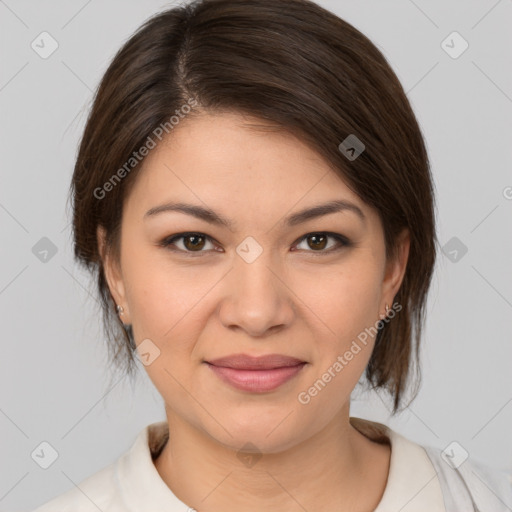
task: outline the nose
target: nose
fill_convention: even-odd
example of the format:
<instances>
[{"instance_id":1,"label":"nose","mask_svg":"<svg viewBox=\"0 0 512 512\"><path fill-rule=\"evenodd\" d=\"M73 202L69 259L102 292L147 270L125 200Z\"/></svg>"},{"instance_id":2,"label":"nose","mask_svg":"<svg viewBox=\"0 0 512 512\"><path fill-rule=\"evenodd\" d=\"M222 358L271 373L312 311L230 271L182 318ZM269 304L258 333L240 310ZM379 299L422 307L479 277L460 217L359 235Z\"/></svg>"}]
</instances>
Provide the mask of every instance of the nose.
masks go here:
<instances>
[{"instance_id":1,"label":"nose","mask_svg":"<svg viewBox=\"0 0 512 512\"><path fill-rule=\"evenodd\" d=\"M252 337L263 337L269 333L288 325L292 322L295 312L293 304L293 294L284 279L282 269L268 258L265 251L254 261L249 263L242 258L237 256L234 261L233 267L223 282L222 301L219 311L220 319L224 326L232 330L242 330Z\"/></svg>"}]
</instances>

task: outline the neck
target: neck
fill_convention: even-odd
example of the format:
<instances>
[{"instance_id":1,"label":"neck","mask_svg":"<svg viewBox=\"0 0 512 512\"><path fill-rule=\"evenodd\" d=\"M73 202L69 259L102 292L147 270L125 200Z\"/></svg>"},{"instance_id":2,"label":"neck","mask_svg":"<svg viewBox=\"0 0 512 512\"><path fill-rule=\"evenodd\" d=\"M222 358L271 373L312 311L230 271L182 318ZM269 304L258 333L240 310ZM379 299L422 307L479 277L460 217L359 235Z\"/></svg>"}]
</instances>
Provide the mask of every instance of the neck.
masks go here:
<instances>
[{"instance_id":1,"label":"neck","mask_svg":"<svg viewBox=\"0 0 512 512\"><path fill-rule=\"evenodd\" d=\"M239 452L218 442L204 432L185 422L171 411L167 411L167 419L170 426L170 434L168 442L154 463L162 479L179 499L199 512L218 511L257 512L267 507L285 512L308 510L323 512L338 510L358 512L374 510L383 495L389 470L390 449L388 445L375 443L364 436L349 423L348 406L322 430L302 443L277 453L254 454L246 453L242 457Z\"/></svg>"}]
</instances>

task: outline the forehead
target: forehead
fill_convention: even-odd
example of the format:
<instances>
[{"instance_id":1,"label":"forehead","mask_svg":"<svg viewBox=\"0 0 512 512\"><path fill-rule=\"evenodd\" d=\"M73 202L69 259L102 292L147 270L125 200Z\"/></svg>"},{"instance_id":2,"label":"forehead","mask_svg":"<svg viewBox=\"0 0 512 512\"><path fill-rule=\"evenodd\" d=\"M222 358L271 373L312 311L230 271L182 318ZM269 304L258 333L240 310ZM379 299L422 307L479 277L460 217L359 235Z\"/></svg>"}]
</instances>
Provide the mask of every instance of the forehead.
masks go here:
<instances>
[{"instance_id":1,"label":"forehead","mask_svg":"<svg viewBox=\"0 0 512 512\"><path fill-rule=\"evenodd\" d=\"M199 203L216 210L237 209L237 215L261 215L265 213L282 214L291 209L299 209L322 202L339 199L350 201L369 214L368 208L321 156L305 143L290 133L255 118L230 113L226 114L205 114L183 120L146 158L131 194L130 203L139 210L151 208L162 202L176 200Z\"/></svg>"},{"instance_id":2,"label":"forehead","mask_svg":"<svg viewBox=\"0 0 512 512\"><path fill-rule=\"evenodd\" d=\"M328 164L315 152L304 143L282 128L266 124L258 119L233 113L205 114L182 121L145 160L144 167L153 171L157 167L166 166L187 170L187 175L192 179L197 178L203 182L210 181L215 170L215 176L227 180L232 179L242 185L251 179L263 185L268 181L290 178L322 176L329 168Z\"/></svg>"}]
</instances>

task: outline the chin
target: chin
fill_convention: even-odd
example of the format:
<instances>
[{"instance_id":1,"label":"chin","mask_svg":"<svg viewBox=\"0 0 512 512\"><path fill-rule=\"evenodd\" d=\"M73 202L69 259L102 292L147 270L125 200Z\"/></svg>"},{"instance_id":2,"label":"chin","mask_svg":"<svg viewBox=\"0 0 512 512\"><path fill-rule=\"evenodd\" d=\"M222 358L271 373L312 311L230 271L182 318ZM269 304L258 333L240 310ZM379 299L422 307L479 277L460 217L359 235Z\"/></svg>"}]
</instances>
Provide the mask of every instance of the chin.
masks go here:
<instances>
[{"instance_id":1,"label":"chin","mask_svg":"<svg viewBox=\"0 0 512 512\"><path fill-rule=\"evenodd\" d=\"M278 453L290 448L299 443L304 435L299 426L294 427L291 421L291 414L288 419L283 421L287 414L277 414L272 419L266 418L266 419L250 417L246 417L242 418L238 421L234 419L230 422L226 417L222 423L226 430L222 429L216 429L217 435L210 433L217 441L230 448L237 451L249 443L247 450L252 450L263 453Z\"/></svg>"}]
</instances>

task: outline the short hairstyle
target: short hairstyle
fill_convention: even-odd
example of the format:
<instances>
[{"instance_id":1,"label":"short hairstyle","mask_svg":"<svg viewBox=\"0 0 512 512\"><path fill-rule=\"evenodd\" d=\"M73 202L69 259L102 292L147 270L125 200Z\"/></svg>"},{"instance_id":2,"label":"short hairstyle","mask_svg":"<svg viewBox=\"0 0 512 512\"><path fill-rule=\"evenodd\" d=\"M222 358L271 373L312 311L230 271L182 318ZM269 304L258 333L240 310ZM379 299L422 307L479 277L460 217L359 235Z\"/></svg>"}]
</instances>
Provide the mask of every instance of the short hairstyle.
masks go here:
<instances>
[{"instance_id":1,"label":"short hairstyle","mask_svg":"<svg viewBox=\"0 0 512 512\"><path fill-rule=\"evenodd\" d=\"M402 308L392 321L381 323L364 377L372 389L382 388L393 397L393 415L399 410L404 392L409 386L413 365L417 373L415 399L420 383L419 351L427 295L435 265L437 243L434 214L434 193L429 161L421 131L405 92L385 57L365 35L337 16L309 0L198 0L160 12L147 20L117 52L98 86L80 143L70 189L73 212L74 256L95 276L112 367L130 375L136 366L132 326L122 326L108 287L96 237L98 224L106 231L106 250L119 262L119 239L123 203L144 163L138 151L163 130L171 133L171 119L185 105L194 105L186 118L206 112L234 112L252 116L294 135L322 156L358 197L377 211L383 226L387 259L396 257L397 237L405 227L410 231L410 251L404 279L395 298ZM353 134L364 144L364 152L350 160L339 145Z\"/></svg>"}]
</instances>

